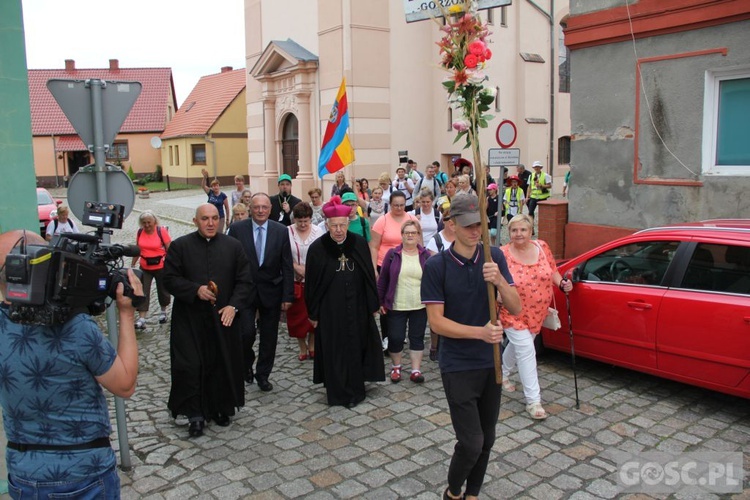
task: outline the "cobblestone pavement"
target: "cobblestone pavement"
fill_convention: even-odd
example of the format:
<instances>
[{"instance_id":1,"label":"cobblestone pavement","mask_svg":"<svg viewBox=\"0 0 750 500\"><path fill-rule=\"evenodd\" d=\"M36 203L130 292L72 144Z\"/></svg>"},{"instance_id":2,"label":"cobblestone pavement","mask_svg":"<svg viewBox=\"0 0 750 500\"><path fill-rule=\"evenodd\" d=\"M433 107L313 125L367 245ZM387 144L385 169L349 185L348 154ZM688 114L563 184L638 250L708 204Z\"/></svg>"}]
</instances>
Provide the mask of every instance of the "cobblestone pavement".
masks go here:
<instances>
[{"instance_id":1,"label":"cobblestone pavement","mask_svg":"<svg viewBox=\"0 0 750 500\"><path fill-rule=\"evenodd\" d=\"M169 327L157 324L155 316L149 319L147 331L139 334L140 368L137 392L125 405L133 469L120 472L123 498L316 499L353 498L439 498L446 484L447 467L454 445L454 436L436 364L427 360L424 365L426 381L422 386L409 382L368 384L367 399L353 410L326 406L323 386L312 386L312 363L297 361L296 344L281 330L271 393L262 393L256 385L246 386L246 405L226 429L209 424L202 438L188 439L186 422L174 422L166 408L169 389ZM521 391L504 395L495 443L482 494L483 498L624 498L618 477L617 452L663 452L732 451L750 454L750 404L744 400L581 359L577 362L581 407L575 409L573 377L569 356L550 352L540 358L539 375L545 406L551 417L536 423L526 415ZM112 241L133 242L137 213L149 207L157 212L175 237L193 230L185 223L204 196L195 192L154 193L150 199L136 201L136 210ZM720 498L719 494L672 494L672 498ZM747 479L742 492L733 498L750 498ZM642 494L628 498L651 498ZM152 300L152 313L158 309Z\"/></svg>"}]
</instances>

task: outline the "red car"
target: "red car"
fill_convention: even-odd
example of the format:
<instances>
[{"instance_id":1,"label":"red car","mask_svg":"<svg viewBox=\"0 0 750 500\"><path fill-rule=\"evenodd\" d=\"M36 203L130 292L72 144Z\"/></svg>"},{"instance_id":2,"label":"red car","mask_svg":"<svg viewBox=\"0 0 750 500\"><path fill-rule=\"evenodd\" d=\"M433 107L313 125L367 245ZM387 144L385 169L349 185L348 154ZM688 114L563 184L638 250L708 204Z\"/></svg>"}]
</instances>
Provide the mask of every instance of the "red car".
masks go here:
<instances>
[{"instance_id":1,"label":"red car","mask_svg":"<svg viewBox=\"0 0 750 500\"><path fill-rule=\"evenodd\" d=\"M46 232L46 228L50 221L57 216L57 208L62 202L62 200L55 200L45 188L36 188L37 196L38 213L40 228L40 233L43 238Z\"/></svg>"},{"instance_id":2,"label":"red car","mask_svg":"<svg viewBox=\"0 0 750 500\"><path fill-rule=\"evenodd\" d=\"M644 230L600 246L579 256L559 264L560 273L571 277L575 284L569 297L576 355L750 399L750 219L724 219ZM570 340L565 294L555 289L555 299L563 327L556 331L542 329L542 339L544 347L570 352Z\"/></svg>"}]
</instances>

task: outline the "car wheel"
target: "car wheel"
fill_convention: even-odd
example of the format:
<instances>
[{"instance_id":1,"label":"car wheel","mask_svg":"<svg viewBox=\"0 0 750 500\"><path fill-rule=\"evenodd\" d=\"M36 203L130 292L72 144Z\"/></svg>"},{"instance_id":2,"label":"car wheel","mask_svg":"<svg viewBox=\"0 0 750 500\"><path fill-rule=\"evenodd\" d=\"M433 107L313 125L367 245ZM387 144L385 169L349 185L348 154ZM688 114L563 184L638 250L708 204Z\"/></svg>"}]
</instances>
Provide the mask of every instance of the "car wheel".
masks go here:
<instances>
[{"instance_id":1,"label":"car wheel","mask_svg":"<svg viewBox=\"0 0 750 500\"><path fill-rule=\"evenodd\" d=\"M546 347L544 345L543 340L541 332L540 334L536 335L534 339L534 345L537 357L543 356L544 355L546 351Z\"/></svg>"}]
</instances>

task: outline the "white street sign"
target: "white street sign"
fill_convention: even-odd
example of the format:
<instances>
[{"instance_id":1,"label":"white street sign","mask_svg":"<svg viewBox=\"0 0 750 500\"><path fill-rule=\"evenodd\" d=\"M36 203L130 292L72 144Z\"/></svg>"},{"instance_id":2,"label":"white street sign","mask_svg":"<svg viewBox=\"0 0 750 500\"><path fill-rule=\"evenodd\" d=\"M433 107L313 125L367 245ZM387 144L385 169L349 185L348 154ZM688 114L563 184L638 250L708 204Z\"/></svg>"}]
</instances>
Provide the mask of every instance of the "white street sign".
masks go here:
<instances>
[{"instance_id":1,"label":"white street sign","mask_svg":"<svg viewBox=\"0 0 750 500\"><path fill-rule=\"evenodd\" d=\"M520 149L516 148L508 149L494 148L490 148L488 155L488 166L492 167L503 166L514 166L520 164Z\"/></svg>"}]
</instances>

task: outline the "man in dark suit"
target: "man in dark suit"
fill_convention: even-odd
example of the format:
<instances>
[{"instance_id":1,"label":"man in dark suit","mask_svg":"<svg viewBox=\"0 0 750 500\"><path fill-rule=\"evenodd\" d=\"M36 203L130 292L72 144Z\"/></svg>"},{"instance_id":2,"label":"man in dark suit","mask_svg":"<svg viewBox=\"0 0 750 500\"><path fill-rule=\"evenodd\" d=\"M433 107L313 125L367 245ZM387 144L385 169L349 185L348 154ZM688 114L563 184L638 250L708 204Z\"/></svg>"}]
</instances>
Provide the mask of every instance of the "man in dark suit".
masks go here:
<instances>
[{"instance_id":1,"label":"man in dark suit","mask_svg":"<svg viewBox=\"0 0 750 500\"><path fill-rule=\"evenodd\" d=\"M271 209L271 200L266 193L257 193L252 196L251 207L251 218L234 223L231 227L230 235L241 242L250 261L251 273L256 286L257 293L251 300L247 313L251 319L258 313L257 329L254 324L249 332L243 332L243 350L246 370L246 381L253 382L253 363L255 359L253 348L257 330L260 334L260 341L257 364L254 375L260 389L265 392L271 391L273 387L268 380L274 364L281 311L286 311L293 301L293 291L294 273L290 242L287 228L278 222L269 220Z\"/></svg>"},{"instance_id":2,"label":"man in dark suit","mask_svg":"<svg viewBox=\"0 0 750 500\"><path fill-rule=\"evenodd\" d=\"M271 207L270 220L278 222L289 227L292 223L291 215L293 209L301 200L291 194L292 180L288 174L281 174L278 179L279 194L270 197L271 203Z\"/></svg>"}]
</instances>

